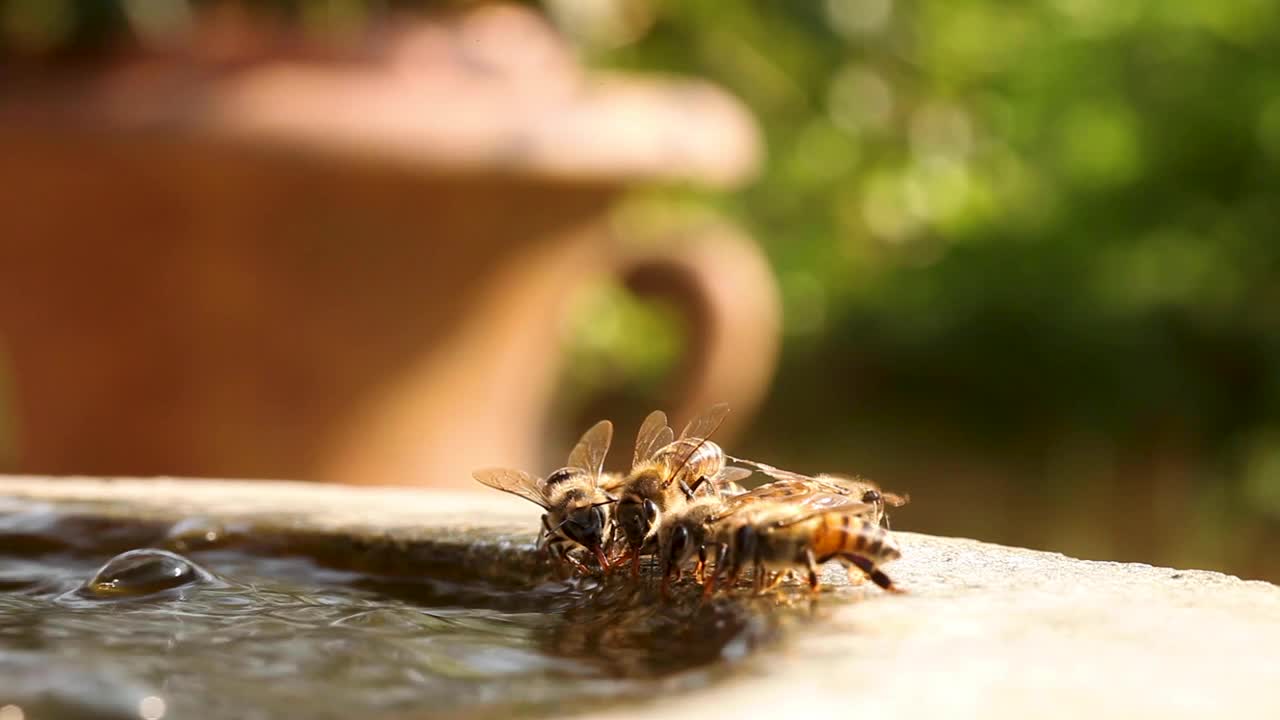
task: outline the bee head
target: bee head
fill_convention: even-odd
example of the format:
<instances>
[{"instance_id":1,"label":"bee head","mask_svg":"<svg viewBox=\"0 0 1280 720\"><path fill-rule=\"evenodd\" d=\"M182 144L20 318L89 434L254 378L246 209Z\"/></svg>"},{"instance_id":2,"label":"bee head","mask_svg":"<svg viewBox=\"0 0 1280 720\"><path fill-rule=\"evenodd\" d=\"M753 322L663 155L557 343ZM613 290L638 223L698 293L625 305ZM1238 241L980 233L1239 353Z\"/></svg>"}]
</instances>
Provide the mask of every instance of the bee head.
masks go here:
<instances>
[{"instance_id":1,"label":"bee head","mask_svg":"<svg viewBox=\"0 0 1280 720\"><path fill-rule=\"evenodd\" d=\"M880 517L884 509L884 499L880 492L875 489L867 489L861 497L861 502L875 509L875 517Z\"/></svg>"},{"instance_id":2,"label":"bee head","mask_svg":"<svg viewBox=\"0 0 1280 720\"><path fill-rule=\"evenodd\" d=\"M690 559L698 544L686 523L680 522L671 530L664 556L669 567L681 567Z\"/></svg>"},{"instance_id":3,"label":"bee head","mask_svg":"<svg viewBox=\"0 0 1280 720\"><path fill-rule=\"evenodd\" d=\"M634 497L625 497L618 502L617 513L617 521L627 541L628 546L634 550L639 550L651 534L659 519L660 512L656 504L651 500Z\"/></svg>"},{"instance_id":4,"label":"bee head","mask_svg":"<svg viewBox=\"0 0 1280 720\"><path fill-rule=\"evenodd\" d=\"M606 521L604 508L598 505L586 505L567 512L560 531L569 539L593 552L597 551L602 547Z\"/></svg>"},{"instance_id":5,"label":"bee head","mask_svg":"<svg viewBox=\"0 0 1280 720\"><path fill-rule=\"evenodd\" d=\"M877 505L882 503L883 499L880 493L874 489L868 489L863 495L861 499L863 503L871 505Z\"/></svg>"}]
</instances>

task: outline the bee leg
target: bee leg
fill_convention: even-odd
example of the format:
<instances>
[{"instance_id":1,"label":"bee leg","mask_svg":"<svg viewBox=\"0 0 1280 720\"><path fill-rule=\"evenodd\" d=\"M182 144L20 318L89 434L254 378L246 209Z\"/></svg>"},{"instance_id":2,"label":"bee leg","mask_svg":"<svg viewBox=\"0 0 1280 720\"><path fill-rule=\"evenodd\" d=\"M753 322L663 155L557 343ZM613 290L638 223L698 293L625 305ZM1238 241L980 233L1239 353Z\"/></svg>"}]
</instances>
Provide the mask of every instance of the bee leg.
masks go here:
<instances>
[{"instance_id":1,"label":"bee leg","mask_svg":"<svg viewBox=\"0 0 1280 720\"><path fill-rule=\"evenodd\" d=\"M893 584L891 579L880 570L875 565L871 560L862 556L853 554L847 554L842 556L859 569L878 586L887 591L898 593L903 592Z\"/></svg>"},{"instance_id":2,"label":"bee leg","mask_svg":"<svg viewBox=\"0 0 1280 720\"><path fill-rule=\"evenodd\" d=\"M550 526L548 516L544 513L541 517L541 524L543 531L539 536L538 541L538 546L540 550L548 547L553 536L552 530Z\"/></svg>"},{"instance_id":3,"label":"bee leg","mask_svg":"<svg viewBox=\"0 0 1280 720\"><path fill-rule=\"evenodd\" d=\"M762 558L760 546L757 544L753 544L753 590L756 595L763 594L768 574Z\"/></svg>"},{"instance_id":4,"label":"bee leg","mask_svg":"<svg viewBox=\"0 0 1280 720\"><path fill-rule=\"evenodd\" d=\"M742 570L741 563L736 556L726 571L726 586L730 588L736 586L741 575Z\"/></svg>"},{"instance_id":5,"label":"bee leg","mask_svg":"<svg viewBox=\"0 0 1280 720\"><path fill-rule=\"evenodd\" d=\"M867 575L854 565L847 565L847 575L849 584L855 586L866 582Z\"/></svg>"},{"instance_id":6,"label":"bee leg","mask_svg":"<svg viewBox=\"0 0 1280 720\"><path fill-rule=\"evenodd\" d=\"M591 571L588 567L571 555L569 553L568 549L562 548L560 551L561 560L573 567L574 573L581 573L585 575L590 575Z\"/></svg>"},{"instance_id":7,"label":"bee leg","mask_svg":"<svg viewBox=\"0 0 1280 720\"><path fill-rule=\"evenodd\" d=\"M679 481L679 487L685 495L687 499L691 500L695 497L693 488L691 488L683 479ZM697 484L697 481L695 481L695 488Z\"/></svg>"},{"instance_id":8,"label":"bee leg","mask_svg":"<svg viewBox=\"0 0 1280 720\"><path fill-rule=\"evenodd\" d=\"M771 572L766 575L765 593L775 590L788 575L781 572Z\"/></svg>"},{"instance_id":9,"label":"bee leg","mask_svg":"<svg viewBox=\"0 0 1280 720\"><path fill-rule=\"evenodd\" d=\"M611 526L610 536L605 544L606 553L612 553L619 545L620 526L614 523ZM613 559L611 566L607 574L611 574L613 569L630 561L629 548L624 548L617 558Z\"/></svg>"},{"instance_id":10,"label":"bee leg","mask_svg":"<svg viewBox=\"0 0 1280 720\"><path fill-rule=\"evenodd\" d=\"M820 586L820 582L818 572L818 564L811 548L805 551L807 568L809 589L813 593L818 593Z\"/></svg>"},{"instance_id":11,"label":"bee leg","mask_svg":"<svg viewBox=\"0 0 1280 720\"><path fill-rule=\"evenodd\" d=\"M569 577L566 574L566 560L563 549L560 544L553 539L546 544L546 550L551 559L555 571L555 575L558 580L565 580Z\"/></svg>"},{"instance_id":12,"label":"bee leg","mask_svg":"<svg viewBox=\"0 0 1280 720\"><path fill-rule=\"evenodd\" d=\"M631 578L634 580L639 578L639 574L641 559L641 551L637 548L633 553L631 565Z\"/></svg>"},{"instance_id":13,"label":"bee leg","mask_svg":"<svg viewBox=\"0 0 1280 720\"><path fill-rule=\"evenodd\" d=\"M559 536L552 535L545 544L548 549L558 560L557 566L562 569L567 565L572 567L575 572L580 572L586 575L591 575L591 570L576 558L569 554L569 549L564 547L565 539ZM561 572L556 573L560 579L567 579ZM571 571L570 578L574 574Z\"/></svg>"},{"instance_id":14,"label":"bee leg","mask_svg":"<svg viewBox=\"0 0 1280 720\"><path fill-rule=\"evenodd\" d=\"M756 594L762 594L767 580L768 571L766 569L763 559L761 546L757 543L753 543L754 585Z\"/></svg>"},{"instance_id":15,"label":"bee leg","mask_svg":"<svg viewBox=\"0 0 1280 720\"><path fill-rule=\"evenodd\" d=\"M682 576L682 570L677 566L672 566L664 572L661 587L661 594L664 600L670 600L670 586L672 582L678 583Z\"/></svg>"},{"instance_id":16,"label":"bee leg","mask_svg":"<svg viewBox=\"0 0 1280 720\"><path fill-rule=\"evenodd\" d=\"M629 564L631 562L632 556L630 550L623 550L612 562L611 568Z\"/></svg>"},{"instance_id":17,"label":"bee leg","mask_svg":"<svg viewBox=\"0 0 1280 720\"><path fill-rule=\"evenodd\" d=\"M704 580L703 597L704 600L708 598L714 593L717 583L718 577L728 569L725 568L728 550L728 546L723 544L717 544L713 558L714 566L709 578Z\"/></svg>"},{"instance_id":18,"label":"bee leg","mask_svg":"<svg viewBox=\"0 0 1280 720\"><path fill-rule=\"evenodd\" d=\"M607 575L611 567L609 561L603 548L598 545L593 551L594 557L597 561L602 575Z\"/></svg>"},{"instance_id":19,"label":"bee leg","mask_svg":"<svg viewBox=\"0 0 1280 720\"><path fill-rule=\"evenodd\" d=\"M730 588L736 585L741 573L743 563L748 561L756 562L757 549L756 534L753 528L749 525L745 525L736 532L733 545L735 550L729 569L728 584Z\"/></svg>"},{"instance_id":20,"label":"bee leg","mask_svg":"<svg viewBox=\"0 0 1280 720\"><path fill-rule=\"evenodd\" d=\"M706 545L700 545L698 551L698 559L694 569L694 575L698 582L705 584L706 580L706 572L707 549Z\"/></svg>"}]
</instances>

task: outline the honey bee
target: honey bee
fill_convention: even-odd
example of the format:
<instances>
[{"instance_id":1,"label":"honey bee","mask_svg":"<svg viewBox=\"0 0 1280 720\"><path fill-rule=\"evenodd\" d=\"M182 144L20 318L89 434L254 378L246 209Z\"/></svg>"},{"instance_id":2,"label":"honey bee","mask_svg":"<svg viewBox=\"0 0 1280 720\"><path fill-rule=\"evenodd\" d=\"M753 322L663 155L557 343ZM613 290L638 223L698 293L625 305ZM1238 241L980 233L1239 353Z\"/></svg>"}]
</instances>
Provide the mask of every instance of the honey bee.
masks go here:
<instances>
[{"instance_id":1,"label":"honey bee","mask_svg":"<svg viewBox=\"0 0 1280 720\"><path fill-rule=\"evenodd\" d=\"M771 589L798 567L807 570L810 589L816 591L819 586L818 566L833 559L847 567L851 582L860 582L864 575L886 591L897 591L891 580L880 568L902 555L897 542L875 519L875 508L848 495L816 489L812 483L800 483L793 480L779 480L730 501L725 513L709 519L716 535L715 575L706 583L705 594L712 591L717 576L724 574L732 587L745 565L754 568L755 590L759 592Z\"/></svg>"},{"instance_id":2,"label":"honey bee","mask_svg":"<svg viewBox=\"0 0 1280 720\"><path fill-rule=\"evenodd\" d=\"M697 554L697 562L693 572L696 580L706 583L705 572L712 548L716 546L712 523L714 519L726 513L728 497L705 493L699 496L668 514L657 533L657 550L662 576L661 590L664 598L668 593L670 583L680 579L684 566Z\"/></svg>"},{"instance_id":3,"label":"honey bee","mask_svg":"<svg viewBox=\"0 0 1280 720\"><path fill-rule=\"evenodd\" d=\"M910 501L910 495L901 495L884 491L873 481L860 477L848 477L830 474L820 474L816 476L809 476L780 469L760 462L730 457L731 461L750 467L777 480L799 483L823 491L855 497L868 506L867 517L877 524L882 524L888 530L889 520L886 507L901 507ZM771 483L761 488L773 486L776 492L786 492L785 487Z\"/></svg>"},{"instance_id":4,"label":"honey bee","mask_svg":"<svg viewBox=\"0 0 1280 720\"><path fill-rule=\"evenodd\" d=\"M752 491L731 497L719 496L700 497L672 513L659 532L658 553L662 570L664 595L669 583L680 578L683 568L696 552L698 560L693 573L703 585L707 596L713 591L717 575L725 571L726 559L734 543L734 532L740 527L763 521L784 507L793 513L839 510L852 514L871 515L876 506L860 502L861 493L855 493L843 485L837 486L812 478L797 476L793 478L776 480ZM708 561L714 562L716 571L709 579L704 575Z\"/></svg>"},{"instance_id":5,"label":"honey bee","mask_svg":"<svg viewBox=\"0 0 1280 720\"><path fill-rule=\"evenodd\" d=\"M585 432L571 453L566 466L541 479L519 470L496 468L478 470L473 473L474 479L487 486L522 497L542 507L545 512L541 518L542 532L538 546L552 552L560 561L569 563L579 571L588 572L588 568L571 553L571 549L582 548L593 555L603 571L610 567L604 551L604 539L610 523L607 506L615 501L605 490L609 478L603 474L603 464L612 440L613 425L604 419Z\"/></svg>"},{"instance_id":6,"label":"honey bee","mask_svg":"<svg viewBox=\"0 0 1280 720\"><path fill-rule=\"evenodd\" d=\"M616 527L620 529L632 562L632 574L637 576L641 556L652 549L664 515L678 511L691 501L704 496L715 497L743 491L737 482L751 473L740 468L726 468L724 451L709 438L721 424L728 411L728 405L717 404L686 424L679 438L674 438L663 411L655 411L646 418L638 434L631 471L618 486L618 501L615 513Z\"/></svg>"}]
</instances>

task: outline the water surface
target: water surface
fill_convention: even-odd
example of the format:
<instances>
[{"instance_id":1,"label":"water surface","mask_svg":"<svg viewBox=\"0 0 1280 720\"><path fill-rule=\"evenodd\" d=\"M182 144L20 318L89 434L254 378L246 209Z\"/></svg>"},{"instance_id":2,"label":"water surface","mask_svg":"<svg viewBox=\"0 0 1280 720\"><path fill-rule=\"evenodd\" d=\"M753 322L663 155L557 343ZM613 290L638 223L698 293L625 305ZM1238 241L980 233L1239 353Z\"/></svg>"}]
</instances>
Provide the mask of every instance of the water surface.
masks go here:
<instances>
[{"instance_id":1,"label":"water surface","mask_svg":"<svg viewBox=\"0 0 1280 720\"><path fill-rule=\"evenodd\" d=\"M726 598L702 605L691 600L663 603L651 586L623 581L534 579L497 583L466 567L389 576L334 567L334 558L265 554L226 539L224 529L193 518L173 526L132 524L58 512L47 506L6 506L0 514L0 706L19 706L28 719L97 717L306 718L539 716L700 687L715 680L756 647L774 638L779 613L761 612L749 602Z\"/></svg>"}]
</instances>

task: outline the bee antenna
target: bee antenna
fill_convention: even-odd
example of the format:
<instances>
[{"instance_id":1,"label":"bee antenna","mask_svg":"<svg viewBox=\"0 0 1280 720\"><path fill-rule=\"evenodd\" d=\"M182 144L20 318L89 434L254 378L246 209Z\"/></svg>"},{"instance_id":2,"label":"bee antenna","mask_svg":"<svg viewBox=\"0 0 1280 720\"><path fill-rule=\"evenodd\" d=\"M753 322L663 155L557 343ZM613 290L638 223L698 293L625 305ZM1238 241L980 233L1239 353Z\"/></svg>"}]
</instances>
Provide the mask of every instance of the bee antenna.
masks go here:
<instances>
[{"instance_id":1,"label":"bee antenna","mask_svg":"<svg viewBox=\"0 0 1280 720\"><path fill-rule=\"evenodd\" d=\"M599 507L619 502L617 498L610 498L610 499L593 504L592 507Z\"/></svg>"},{"instance_id":2,"label":"bee antenna","mask_svg":"<svg viewBox=\"0 0 1280 720\"><path fill-rule=\"evenodd\" d=\"M564 519L560 523L553 527L546 528L546 536L550 537L568 522L569 518Z\"/></svg>"},{"instance_id":3,"label":"bee antenna","mask_svg":"<svg viewBox=\"0 0 1280 720\"><path fill-rule=\"evenodd\" d=\"M709 441L710 437L717 431L722 424L725 416L723 414L715 425L684 457L682 461L672 474L670 479L664 485L664 487L674 481L702 446Z\"/></svg>"}]
</instances>

